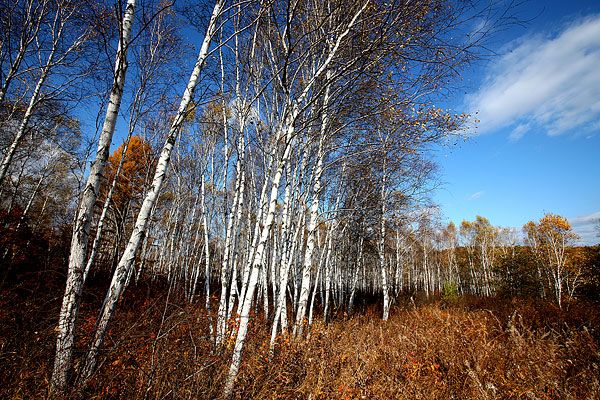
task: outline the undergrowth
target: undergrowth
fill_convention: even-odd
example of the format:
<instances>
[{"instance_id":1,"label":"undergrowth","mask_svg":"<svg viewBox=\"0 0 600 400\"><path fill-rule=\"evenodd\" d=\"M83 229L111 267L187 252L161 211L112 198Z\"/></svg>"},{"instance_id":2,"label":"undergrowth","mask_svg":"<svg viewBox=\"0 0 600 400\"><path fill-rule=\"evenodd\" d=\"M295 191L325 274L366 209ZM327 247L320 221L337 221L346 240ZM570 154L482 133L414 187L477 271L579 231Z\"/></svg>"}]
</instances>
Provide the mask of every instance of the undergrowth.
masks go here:
<instances>
[{"instance_id":1,"label":"undergrowth","mask_svg":"<svg viewBox=\"0 0 600 400\"><path fill-rule=\"evenodd\" d=\"M275 354L269 355L269 328L261 316L253 317L234 396L239 399L600 399L600 355L599 340L600 319L595 304L573 303L563 311L550 304L523 299L460 298L451 302L437 301L421 304L410 302L395 308L389 321L381 321L377 307L367 307L359 315L338 317L326 326L317 319L306 339L294 340L288 336L278 336ZM141 284L128 289L108 336L99 371L85 390L70 397L90 399L219 399L230 361L230 349L214 351L209 328L213 316L198 304L183 305L161 292ZM16 289L2 289L0 305L0 398L44 398L51 371L55 336L54 328L60 300L54 289L41 293L26 291L26 281ZM82 307L77 339L76 369L92 334L100 297L88 296Z\"/></svg>"}]
</instances>

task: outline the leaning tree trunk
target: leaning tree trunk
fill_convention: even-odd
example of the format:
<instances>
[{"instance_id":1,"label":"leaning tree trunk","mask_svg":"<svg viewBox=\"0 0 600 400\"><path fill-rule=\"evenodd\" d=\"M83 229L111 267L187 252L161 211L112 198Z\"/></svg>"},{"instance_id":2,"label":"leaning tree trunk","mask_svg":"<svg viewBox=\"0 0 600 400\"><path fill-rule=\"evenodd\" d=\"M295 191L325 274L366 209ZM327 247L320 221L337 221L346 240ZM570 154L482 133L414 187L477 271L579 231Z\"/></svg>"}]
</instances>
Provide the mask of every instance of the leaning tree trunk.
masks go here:
<instances>
[{"instance_id":1,"label":"leaning tree trunk","mask_svg":"<svg viewBox=\"0 0 600 400\"><path fill-rule=\"evenodd\" d=\"M92 165L79 207L72 238L66 287L58 323L58 333L53 372L50 385L50 392L62 392L66 388L69 369L71 364L75 322L77 316L81 293L84 282L84 271L90 226L103 172L106 164L111 143L122 98L127 67L127 54L134 15L136 0L128 0L122 23L122 30L119 46L117 51L114 80L99 142L95 160Z\"/></svg>"},{"instance_id":2,"label":"leaning tree trunk","mask_svg":"<svg viewBox=\"0 0 600 400\"><path fill-rule=\"evenodd\" d=\"M11 144L7 150L0 164L0 185L2 185L17 149L21 142L25 136L31 118L35 107L40 99L41 89L45 82L49 74L56 51L56 45L53 45L47 60L46 64L42 69L41 73L30 99L28 106L24 114L16 134Z\"/></svg>"},{"instance_id":3,"label":"leaning tree trunk","mask_svg":"<svg viewBox=\"0 0 600 400\"><path fill-rule=\"evenodd\" d=\"M83 281L84 283L94 262L102 236L104 225L116 186L123 168L127 150L131 139L131 131L130 131L122 150L120 157L121 158L111 185L103 206L101 214L97 224L96 231L90 254L87 261L83 276Z\"/></svg>"},{"instance_id":4,"label":"leaning tree trunk","mask_svg":"<svg viewBox=\"0 0 600 400\"><path fill-rule=\"evenodd\" d=\"M200 74L204 67L209 51L210 44L217 28L217 21L221 13L225 0L217 0L212 13L197 61L181 100L177 114L172 124L158 161L151 187L144 200L137 217L134 228L124 252L116 268L101 311L93 341L80 376L82 382L87 381L95 370L98 352L102 344L117 303L124 287L129 270L133 265L137 251L145 235L150 213L157 199L169 165L171 153L188 111Z\"/></svg>"},{"instance_id":5,"label":"leaning tree trunk","mask_svg":"<svg viewBox=\"0 0 600 400\"><path fill-rule=\"evenodd\" d=\"M29 46L38 39L38 34L42 25L47 9L48 1L41 1L34 5L34 2L28 2L25 13L26 17L22 25L22 32L19 39L19 48L16 55L12 60L8 71L4 77L4 81L0 89L0 103L3 102L13 79L17 77L22 62L25 58L28 52Z\"/></svg>"}]
</instances>

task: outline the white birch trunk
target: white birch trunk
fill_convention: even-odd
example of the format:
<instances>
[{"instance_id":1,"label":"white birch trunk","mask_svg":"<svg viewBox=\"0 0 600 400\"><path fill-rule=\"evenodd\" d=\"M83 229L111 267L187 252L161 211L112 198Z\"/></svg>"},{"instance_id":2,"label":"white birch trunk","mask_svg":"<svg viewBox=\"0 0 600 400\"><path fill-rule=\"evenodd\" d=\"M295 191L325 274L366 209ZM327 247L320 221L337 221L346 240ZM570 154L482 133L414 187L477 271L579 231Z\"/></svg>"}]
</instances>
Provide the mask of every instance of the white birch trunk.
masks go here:
<instances>
[{"instance_id":1,"label":"white birch trunk","mask_svg":"<svg viewBox=\"0 0 600 400\"><path fill-rule=\"evenodd\" d=\"M17 74L30 45L38 38L38 34L41 26L43 18L46 13L48 2L46 1L41 1L36 4L34 1L29 1L25 12L26 18L23 24L22 31L19 40L19 49L11 64L8 72L6 73L4 81L0 90L0 103L3 102L8 91L10 84Z\"/></svg>"},{"instance_id":2,"label":"white birch trunk","mask_svg":"<svg viewBox=\"0 0 600 400\"><path fill-rule=\"evenodd\" d=\"M201 186L201 208L202 218L204 230L204 245L205 267L205 307L208 312L210 309L210 286L211 276L210 259L209 236L209 231L207 213L206 204L205 181L204 175L202 175Z\"/></svg>"},{"instance_id":3,"label":"white birch trunk","mask_svg":"<svg viewBox=\"0 0 600 400\"><path fill-rule=\"evenodd\" d=\"M385 160L384 159L383 174L382 187L381 191L382 211L380 231L379 256L382 283L383 299L383 320L386 321L389 317L390 303L388 287L388 279L385 261L385 252L386 222L386 178L387 180Z\"/></svg>"},{"instance_id":4,"label":"white birch trunk","mask_svg":"<svg viewBox=\"0 0 600 400\"><path fill-rule=\"evenodd\" d=\"M46 63L42 70L31 97L16 134L11 144L7 150L0 164L0 186L4 181L17 149L24 137L35 107L37 104L41 93L41 89L45 82L49 74L56 51L56 44L54 44L51 50Z\"/></svg>"},{"instance_id":5,"label":"white birch trunk","mask_svg":"<svg viewBox=\"0 0 600 400\"><path fill-rule=\"evenodd\" d=\"M314 284L310 303L308 321L308 326L310 327L312 326L314 311L314 307L316 295L319 287L319 281L321 278L321 267L320 262L317 269L317 273L315 279L315 284Z\"/></svg>"},{"instance_id":6,"label":"white birch trunk","mask_svg":"<svg viewBox=\"0 0 600 400\"><path fill-rule=\"evenodd\" d=\"M117 184L125 160L125 156L128 148L131 136L131 131L124 146L121 153L121 158L110 188L104 203L101 214L99 218L91 251L87 261L83 276L83 282L85 282L96 256L99 243L101 239L105 220L113 194Z\"/></svg>"},{"instance_id":7,"label":"white birch trunk","mask_svg":"<svg viewBox=\"0 0 600 400\"><path fill-rule=\"evenodd\" d=\"M271 173L271 168L268 168L265 177L265 181L263 185L259 202L259 208L256 219L257 223L255 225L252 244L248 250L248 262L246 262L241 274L241 278L242 284L238 301L238 314L244 300L248 286L251 270L253 265L252 261L256 255L256 251L260 243L261 235L260 225L259 222L265 219L265 222L268 218L268 213L265 217L265 208L271 204L267 202L268 178ZM281 179L281 173L278 178Z\"/></svg>"},{"instance_id":8,"label":"white birch trunk","mask_svg":"<svg viewBox=\"0 0 600 400\"><path fill-rule=\"evenodd\" d=\"M226 384L224 390L224 395L226 398L230 396L233 389L233 385L239 369L241 361L242 351L247 332L250 311L258 278L258 274L266 243L270 234L270 230L274 219L275 211L279 189L279 184L289 157L291 149L291 138L293 134L293 125L287 125L286 146L272 182L271 191L269 201L269 207L256 249L250 262L252 266L244 298L240 297L241 306L239 316L239 326L231 364Z\"/></svg>"},{"instance_id":9,"label":"white birch trunk","mask_svg":"<svg viewBox=\"0 0 600 400\"><path fill-rule=\"evenodd\" d=\"M252 266L249 276L246 293L240 300L242 304L239 320L239 326L230 368L224 391L224 397L228 398L232 393L235 380L240 367L242 351L247 333L249 314L252 304L258 278L258 272L263 256L264 249L270 235L270 230L273 222L281 177L286 166L290 155L292 139L294 134L294 125L300 112L300 105L304 103L315 83L327 69L335 57L343 39L348 35L369 2L367 0L362 7L355 13L352 19L341 33L337 37L335 43L319 68L313 75L300 94L295 100L289 99L287 114L284 122L285 136L285 149L279 161L275 175L272 182L268 211L265 217L259 240L255 248L254 254L249 259ZM278 133L275 143L282 139Z\"/></svg>"},{"instance_id":10,"label":"white birch trunk","mask_svg":"<svg viewBox=\"0 0 600 400\"><path fill-rule=\"evenodd\" d=\"M323 170L324 148L329 118L328 114L329 92L329 84L326 89L323 102L322 119L318 149L316 169L314 175L314 185L310 208L310 220L308 228L308 235L305 256L302 271L302 280L294 330L294 336L302 336L304 320L306 315L306 310L310 289L310 283L312 264L312 258L314 250L318 215L318 209L320 201L321 185L321 177ZM331 74L328 70L327 75L329 79Z\"/></svg>"},{"instance_id":11,"label":"white birch trunk","mask_svg":"<svg viewBox=\"0 0 600 400\"><path fill-rule=\"evenodd\" d=\"M50 384L50 393L62 392L66 389L71 362L75 323L78 312L81 293L84 282L84 266L88 242L90 226L94 207L98 194L111 143L122 98L127 67L127 55L136 4L136 0L128 0L123 18L121 36L115 64L115 74L105 118L99 141L95 160L91 167L90 171L78 210L72 237L66 288L64 295L57 328L58 332L56 351L52 376Z\"/></svg>"},{"instance_id":12,"label":"white birch trunk","mask_svg":"<svg viewBox=\"0 0 600 400\"><path fill-rule=\"evenodd\" d=\"M93 341L80 376L83 382L87 381L95 369L97 354L103 342L109 324L122 291L128 271L133 265L138 248L145 234L149 215L157 199L169 165L172 150L187 114L190 103L200 75L205 65L209 50L210 44L217 28L217 22L224 4L224 0L217 0L213 10L201 48L195 66L181 100L179 108L160 155L151 187L146 196L137 217L134 228L128 243L115 271L101 311Z\"/></svg>"},{"instance_id":13,"label":"white birch trunk","mask_svg":"<svg viewBox=\"0 0 600 400\"><path fill-rule=\"evenodd\" d=\"M289 273L299 241L298 239L300 232L304 229L304 225L301 221L297 226L291 241L291 246L287 255L282 260L283 262L281 266L280 273L279 288L275 308L276 308L271 332L270 347L270 354L272 355L278 330L280 324L282 332L287 331L287 310L286 306L287 302L287 289L289 277Z\"/></svg>"},{"instance_id":14,"label":"white birch trunk","mask_svg":"<svg viewBox=\"0 0 600 400\"><path fill-rule=\"evenodd\" d=\"M325 323L328 322L331 298L332 286L332 270L331 266L332 252L332 243L334 235L334 232L337 227L337 222L332 220L328 235L327 248L325 258L325 280L324 284L325 288L325 297L323 309L323 318ZM335 212L338 209L342 193L338 192L335 203L334 210ZM346 168L342 168L342 175L345 169Z\"/></svg>"}]
</instances>

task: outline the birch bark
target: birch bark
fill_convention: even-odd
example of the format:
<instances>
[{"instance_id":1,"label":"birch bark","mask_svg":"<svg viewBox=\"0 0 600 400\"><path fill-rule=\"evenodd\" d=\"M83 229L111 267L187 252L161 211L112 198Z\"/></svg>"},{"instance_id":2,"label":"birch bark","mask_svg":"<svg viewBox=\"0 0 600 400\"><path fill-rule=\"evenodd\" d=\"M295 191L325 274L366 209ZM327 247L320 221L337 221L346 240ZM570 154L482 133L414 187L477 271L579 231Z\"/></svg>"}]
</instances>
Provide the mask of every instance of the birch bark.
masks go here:
<instances>
[{"instance_id":1,"label":"birch bark","mask_svg":"<svg viewBox=\"0 0 600 400\"><path fill-rule=\"evenodd\" d=\"M58 333L54 366L50 386L50 394L62 392L66 389L71 362L75 323L77 317L81 294L84 282L84 272L90 226L94 207L97 198L113 135L124 89L127 66L127 58L136 4L136 0L128 0L122 22L122 31L116 57L115 70L113 83L101 134L99 140L95 160L91 167L90 171L78 210L72 237L66 286L57 328Z\"/></svg>"},{"instance_id":2,"label":"birch bark","mask_svg":"<svg viewBox=\"0 0 600 400\"><path fill-rule=\"evenodd\" d=\"M83 382L87 381L95 370L97 355L102 344L117 303L120 297L129 270L133 265L138 248L145 235L150 213L157 199L169 165L172 151L186 116L200 75L205 65L211 42L217 28L217 23L224 5L224 0L217 0L212 12L205 36L194 68L181 100L180 105L160 155L151 187L143 202L137 217L134 228L124 252L116 268L97 323L97 327L92 344L86 358L80 377Z\"/></svg>"},{"instance_id":3,"label":"birch bark","mask_svg":"<svg viewBox=\"0 0 600 400\"><path fill-rule=\"evenodd\" d=\"M318 215L318 209L320 201L321 187L321 176L323 171L324 145L326 139L329 120L328 110L330 95L330 86L327 82L322 107L322 118L319 136L319 141L317 155L317 163L314 175L314 185L310 208L310 220L308 228L308 235L305 255L302 272L302 281L296 318L294 329L294 335L298 336L302 335L304 321L310 289L310 281L312 265L312 258L314 250ZM329 69L326 74L328 82L331 78L332 72Z\"/></svg>"},{"instance_id":4,"label":"birch bark","mask_svg":"<svg viewBox=\"0 0 600 400\"><path fill-rule=\"evenodd\" d=\"M385 261L385 249L386 227L386 202L387 198L386 193L386 187L387 175L385 159L384 158L383 169L383 173L381 195L382 206L381 207L380 237L379 250L379 259L382 283L383 299L383 320L386 321L389 317L390 302L389 297L387 271ZM386 157L385 153L383 157Z\"/></svg>"}]
</instances>

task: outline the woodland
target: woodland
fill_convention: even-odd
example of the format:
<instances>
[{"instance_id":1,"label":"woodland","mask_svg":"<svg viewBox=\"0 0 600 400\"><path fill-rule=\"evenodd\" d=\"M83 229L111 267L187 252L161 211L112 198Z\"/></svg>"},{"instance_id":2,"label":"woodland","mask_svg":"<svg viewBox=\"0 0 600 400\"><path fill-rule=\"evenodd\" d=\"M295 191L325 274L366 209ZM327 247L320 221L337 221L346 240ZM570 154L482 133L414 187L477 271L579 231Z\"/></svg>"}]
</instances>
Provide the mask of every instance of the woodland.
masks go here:
<instances>
[{"instance_id":1,"label":"woodland","mask_svg":"<svg viewBox=\"0 0 600 400\"><path fill-rule=\"evenodd\" d=\"M486 48L487 38L519 21L510 5L453 0L212 0L208 1L130 0L0 0L0 398L14 399L578 399L600 398L600 246L577 246L577 236L565 217L550 213L517 229L496 226L484 216L448 225L430 198L438 184L433 149L462 142L477 123L476 116L446 107L473 63L494 55ZM482 16L490 23L472 29Z\"/></svg>"}]
</instances>

